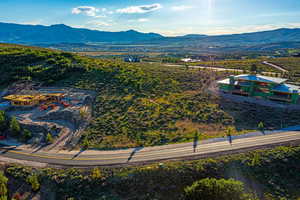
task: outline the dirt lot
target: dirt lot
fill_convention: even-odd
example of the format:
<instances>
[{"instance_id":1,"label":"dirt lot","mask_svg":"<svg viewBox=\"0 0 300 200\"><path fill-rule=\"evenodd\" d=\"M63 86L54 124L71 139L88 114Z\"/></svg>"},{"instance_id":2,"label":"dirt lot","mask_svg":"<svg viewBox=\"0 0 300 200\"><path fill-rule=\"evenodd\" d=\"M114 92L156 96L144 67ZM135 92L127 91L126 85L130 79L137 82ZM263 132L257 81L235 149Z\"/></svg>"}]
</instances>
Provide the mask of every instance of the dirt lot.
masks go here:
<instances>
[{"instance_id":1,"label":"dirt lot","mask_svg":"<svg viewBox=\"0 0 300 200\"><path fill-rule=\"evenodd\" d=\"M92 109L91 104L94 98L94 94L89 91L67 88L39 88L36 92L41 94L48 93L63 93L64 96L60 102L51 103L52 106L43 107L44 103L33 107L12 107L5 112L11 117L15 116L23 128L29 129L33 134L33 138L28 142L30 143L29 148L42 148L48 150L58 150L67 147L69 143L74 143L74 140L80 135L80 131L86 126L91 118L91 113ZM53 143L49 145L45 145L45 137L50 132L54 139L55 139Z\"/></svg>"}]
</instances>

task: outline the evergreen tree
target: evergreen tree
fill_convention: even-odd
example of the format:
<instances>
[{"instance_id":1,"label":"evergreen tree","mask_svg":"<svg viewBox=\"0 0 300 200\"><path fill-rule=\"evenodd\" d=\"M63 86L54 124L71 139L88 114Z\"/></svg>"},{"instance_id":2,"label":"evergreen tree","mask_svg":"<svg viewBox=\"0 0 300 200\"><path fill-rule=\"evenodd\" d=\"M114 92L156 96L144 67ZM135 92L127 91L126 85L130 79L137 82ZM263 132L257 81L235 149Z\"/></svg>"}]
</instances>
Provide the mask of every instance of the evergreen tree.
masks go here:
<instances>
[{"instance_id":1,"label":"evergreen tree","mask_svg":"<svg viewBox=\"0 0 300 200\"><path fill-rule=\"evenodd\" d=\"M21 128L19 123L16 118L17 117L12 117L10 122L10 126L9 129L10 127L10 132L15 136L19 135L21 131Z\"/></svg>"},{"instance_id":2,"label":"evergreen tree","mask_svg":"<svg viewBox=\"0 0 300 200\"><path fill-rule=\"evenodd\" d=\"M6 129L7 123L5 113L4 111L0 111L0 131L4 131Z\"/></svg>"}]
</instances>

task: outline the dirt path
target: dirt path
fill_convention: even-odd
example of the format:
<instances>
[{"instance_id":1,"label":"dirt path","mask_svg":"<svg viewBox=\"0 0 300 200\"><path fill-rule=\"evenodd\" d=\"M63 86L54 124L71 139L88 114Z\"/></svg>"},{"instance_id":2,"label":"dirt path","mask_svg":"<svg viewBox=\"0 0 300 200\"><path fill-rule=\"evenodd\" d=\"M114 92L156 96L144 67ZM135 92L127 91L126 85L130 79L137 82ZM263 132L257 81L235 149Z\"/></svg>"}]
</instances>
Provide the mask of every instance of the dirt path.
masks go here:
<instances>
[{"instance_id":1,"label":"dirt path","mask_svg":"<svg viewBox=\"0 0 300 200\"><path fill-rule=\"evenodd\" d=\"M52 127L56 127L60 129L61 129L59 136L54 142L55 143L42 147L44 146L39 146L35 148L34 147L34 151L43 149L44 150L58 150L62 148L66 143L69 139L70 136L72 136L72 133L75 132L75 127L70 123L66 121L60 120L41 120L38 118L44 115L45 115L44 111L40 111L39 108L35 108L35 109L29 112L27 111L13 111L8 114L12 116L16 116L16 117L21 124L28 125L34 125L43 127L47 128ZM58 110L57 109L55 109L50 112L54 112Z\"/></svg>"}]
</instances>

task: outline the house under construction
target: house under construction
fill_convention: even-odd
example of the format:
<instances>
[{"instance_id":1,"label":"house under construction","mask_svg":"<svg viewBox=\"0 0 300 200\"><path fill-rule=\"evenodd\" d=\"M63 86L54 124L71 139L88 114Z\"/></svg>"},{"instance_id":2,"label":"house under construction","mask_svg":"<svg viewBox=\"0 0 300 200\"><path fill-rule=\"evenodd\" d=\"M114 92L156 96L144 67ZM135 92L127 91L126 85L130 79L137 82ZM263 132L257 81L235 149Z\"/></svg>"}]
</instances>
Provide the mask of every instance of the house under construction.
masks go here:
<instances>
[{"instance_id":1,"label":"house under construction","mask_svg":"<svg viewBox=\"0 0 300 200\"><path fill-rule=\"evenodd\" d=\"M26 95L10 95L3 98L4 99L10 101L12 106L29 106L27 107L36 106L45 103L51 103L60 102L64 95L63 93L47 93L49 94L44 94Z\"/></svg>"}]
</instances>

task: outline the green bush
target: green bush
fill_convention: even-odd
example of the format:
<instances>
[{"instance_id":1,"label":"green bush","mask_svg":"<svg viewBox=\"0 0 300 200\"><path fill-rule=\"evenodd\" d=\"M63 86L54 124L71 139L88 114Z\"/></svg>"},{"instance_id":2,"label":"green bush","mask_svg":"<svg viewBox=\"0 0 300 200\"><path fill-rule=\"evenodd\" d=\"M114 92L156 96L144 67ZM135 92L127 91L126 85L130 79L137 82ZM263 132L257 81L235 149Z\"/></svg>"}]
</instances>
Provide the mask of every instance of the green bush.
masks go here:
<instances>
[{"instance_id":1,"label":"green bush","mask_svg":"<svg viewBox=\"0 0 300 200\"><path fill-rule=\"evenodd\" d=\"M0 175L0 200L6 200L8 199L7 195L8 191L7 186L8 178L4 176L3 172L1 170Z\"/></svg>"},{"instance_id":2,"label":"green bush","mask_svg":"<svg viewBox=\"0 0 300 200\"><path fill-rule=\"evenodd\" d=\"M26 141L30 140L32 138L32 134L31 131L27 130L29 129L24 129L23 132L23 140Z\"/></svg>"},{"instance_id":3,"label":"green bush","mask_svg":"<svg viewBox=\"0 0 300 200\"><path fill-rule=\"evenodd\" d=\"M26 180L28 184L29 183L30 184L33 191L35 192L39 190L40 188L40 184L38 178L38 176L34 174L29 176L28 176Z\"/></svg>"},{"instance_id":4,"label":"green bush","mask_svg":"<svg viewBox=\"0 0 300 200\"><path fill-rule=\"evenodd\" d=\"M97 167L96 167L92 169L91 172L91 178L95 180L101 179L102 177L102 175L100 169Z\"/></svg>"},{"instance_id":5,"label":"green bush","mask_svg":"<svg viewBox=\"0 0 300 200\"><path fill-rule=\"evenodd\" d=\"M46 143L50 144L54 142L54 140L51 133L47 133L46 138Z\"/></svg>"},{"instance_id":6,"label":"green bush","mask_svg":"<svg viewBox=\"0 0 300 200\"><path fill-rule=\"evenodd\" d=\"M245 195L243 183L236 181L232 179L226 180L224 179L206 178L199 181L197 181L190 186L185 189L184 198L187 200L240 200L244 200L248 199L247 195Z\"/></svg>"}]
</instances>

